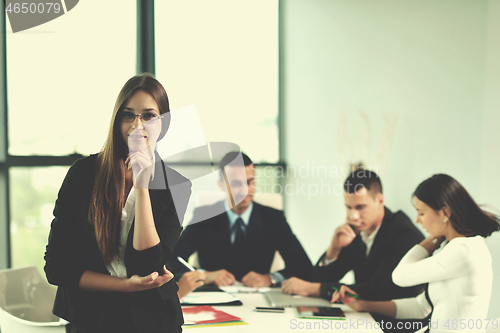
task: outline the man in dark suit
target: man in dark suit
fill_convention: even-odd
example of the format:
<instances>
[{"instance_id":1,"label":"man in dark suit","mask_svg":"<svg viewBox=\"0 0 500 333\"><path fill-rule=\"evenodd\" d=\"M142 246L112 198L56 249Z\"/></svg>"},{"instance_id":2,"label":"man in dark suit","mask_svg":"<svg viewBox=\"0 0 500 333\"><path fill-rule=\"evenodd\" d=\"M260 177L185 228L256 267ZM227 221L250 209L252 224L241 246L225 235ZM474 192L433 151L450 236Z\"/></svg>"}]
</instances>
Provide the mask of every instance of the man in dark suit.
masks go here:
<instances>
[{"instance_id":1,"label":"man in dark suit","mask_svg":"<svg viewBox=\"0 0 500 333\"><path fill-rule=\"evenodd\" d=\"M230 152L219 163L221 174L219 186L228 193L228 198L213 205L200 207L194 211L193 219L183 232L173 252L173 258L169 265L179 283L181 298L185 293L204 283L201 281L195 282L204 278L205 284L212 283L221 286L233 284L237 280L248 286L256 287L277 286L286 278L293 276L308 277L312 265L301 245L291 230L282 211L261 205L252 201L255 190L255 167L248 156L235 152ZM207 272L190 272L176 260L177 255L186 260L197 250L200 267ZM270 269L276 250L284 258L286 268L270 275ZM238 157L243 159L243 163L239 165L234 164Z\"/></svg>"},{"instance_id":2,"label":"man in dark suit","mask_svg":"<svg viewBox=\"0 0 500 333\"><path fill-rule=\"evenodd\" d=\"M294 277L287 280L281 285L283 293L313 296L320 296L326 299L330 300L336 288L340 289L342 285L338 282L349 270L354 270L355 278L355 283L342 289L357 292L363 299L381 301L415 296L422 290L422 286L402 288L394 284L391 277L392 272L406 252L425 238L404 213L400 211L393 213L384 206L385 202L379 177L373 172L367 170L359 169L350 174L344 184L344 198L347 211L347 221L336 229L329 247L319 260L313 270L310 282Z\"/></svg>"}]
</instances>

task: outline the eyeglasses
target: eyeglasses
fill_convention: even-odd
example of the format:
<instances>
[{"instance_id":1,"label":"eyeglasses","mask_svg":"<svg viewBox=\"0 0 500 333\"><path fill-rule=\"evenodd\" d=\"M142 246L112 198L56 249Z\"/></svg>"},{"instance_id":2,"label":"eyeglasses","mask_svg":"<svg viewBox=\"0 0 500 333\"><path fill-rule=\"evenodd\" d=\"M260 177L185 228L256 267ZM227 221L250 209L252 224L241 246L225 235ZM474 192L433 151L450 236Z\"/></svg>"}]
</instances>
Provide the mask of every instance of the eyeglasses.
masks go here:
<instances>
[{"instance_id":1,"label":"eyeglasses","mask_svg":"<svg viewBox=\"0 0 500 333\"><path fill-rule=\"evenodd\" d=\"M118 113L117 117L118 121L127 123L134 122L137 116L138 117L139 117L143 123L151 124L155 124L158 120L163 118L163 114L158 116L156 114L149 112L145 113L141 115L136 115L131 112L126 111Z\"/></svg>"}]
</instances>

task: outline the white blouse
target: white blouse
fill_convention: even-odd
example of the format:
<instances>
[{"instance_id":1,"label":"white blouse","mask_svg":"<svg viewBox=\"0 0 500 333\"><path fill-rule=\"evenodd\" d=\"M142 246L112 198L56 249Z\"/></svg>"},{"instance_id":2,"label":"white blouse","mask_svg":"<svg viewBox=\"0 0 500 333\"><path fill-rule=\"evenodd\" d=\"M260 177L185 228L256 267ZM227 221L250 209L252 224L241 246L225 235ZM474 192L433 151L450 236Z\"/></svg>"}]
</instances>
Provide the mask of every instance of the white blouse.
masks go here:
<instances>
[{"instance_id":1,"label":"white blouse","mask_svg":"<svg viewBox=\"0 0 500 333\"><path fill-rule=\"evenodd\" d=\"M482 236L474 237L458 237L453 239L439 252L430 257L426 249L419 245L415 245L402 259L393 272L392 277L395 284L402 287L412 286L429 282L428 289L429 297L434 307L431 319L431 332L453 332L454 322L460 325L461 321L473 328L472 333L481 331L478 326L470 326L477 319L486 319L492 287L492 258ZM396 318L403 319L416 318L421 319L426 317L432 310L423 293L413 298L394 300L397 308Z\"/></svg>"},{"instance_id":2,"label":"white blouse","mask_svg":"<svg viewBox=\"0 0 500 333\"><path fill-rule=\"evenodd\" d=\"M110 264L106 266L111 275L121 277L127 277L127 273L125 264L124 260L125 250L130 229L135 217L135 203L136 195L135 191L134 186L132 186L127 198L126 202L122 210L120 243L119 254L118 259L116 256ZM151 175L151 181L154 180L155 166L156 160L156 155L153 155L153 165Z\"/></svg>"},{"instance_id":3,"label":"white blouse","mask_svg":"<svg viewBox=\"0 0 500 333\"><path fill-rule=\"evenodd\" d=\"M124 260L125 249L127 242L128 235L133 221L135 216L135 200L136 196L134 187L132 186L127 198L125 205L122 210L121 229L119 256L114 258L110 264L106 266L111 275L121 277L127 277L127 273Z\"/></svg>"}]
</instances>

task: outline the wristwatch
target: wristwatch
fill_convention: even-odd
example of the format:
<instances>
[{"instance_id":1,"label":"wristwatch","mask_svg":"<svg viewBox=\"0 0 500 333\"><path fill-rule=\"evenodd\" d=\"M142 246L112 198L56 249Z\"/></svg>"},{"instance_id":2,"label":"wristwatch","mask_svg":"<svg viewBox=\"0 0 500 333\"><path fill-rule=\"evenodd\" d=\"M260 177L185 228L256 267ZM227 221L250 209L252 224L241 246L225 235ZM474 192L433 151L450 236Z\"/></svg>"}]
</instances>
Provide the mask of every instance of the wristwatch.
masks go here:
<instances>
[{"instance_id":1,"label":"wristwatch","mask_svg":"<svg viewBox=\"0 0 500 333\"><path fill-rule=\"evenodd\" d=\"M271 283L271 287L273 287L277 286L279 282L277 278L272 274L268 274L269 279Z\"/></svg>"}]
</instances>

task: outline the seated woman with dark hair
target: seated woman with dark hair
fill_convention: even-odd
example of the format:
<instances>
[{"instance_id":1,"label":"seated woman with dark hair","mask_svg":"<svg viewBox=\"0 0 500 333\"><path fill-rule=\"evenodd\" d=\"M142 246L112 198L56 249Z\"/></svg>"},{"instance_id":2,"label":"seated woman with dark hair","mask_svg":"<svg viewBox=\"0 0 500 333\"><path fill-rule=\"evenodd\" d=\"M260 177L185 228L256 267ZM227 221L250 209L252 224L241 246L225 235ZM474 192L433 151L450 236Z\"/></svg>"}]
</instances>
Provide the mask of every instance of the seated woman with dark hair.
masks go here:
<instances>
[{"instance_id":1,"label":"seated woman with dark hair","mask_svg":"<svg viewBox=\"0 0 500 333\"><path fill-rule=\"evenodd\" d=\"M413 193L414 205L417 211L416 223L420 223L429 232L429 237L411 249L402 259L392 274L394 283L402 287L428 283L426 290L416 297L382 302L361 301L348 296L345 291L355 293L344 286L340 291L333 294L332 300L340 299L356 311L367 311L402 319L422 319L430 316L430 326L422 328L419 332L443 332L454 331L458 328L467 329L474 332L484 330L486 324L478 323L478 319L486 319L492 287L492 259L484 239L500 229L499 217L484 211L478 206L463 186L450 176L442 174L437 174L421 183ZM433 254L441 246L440 251Z\"/></svg>"}]
</instances>

